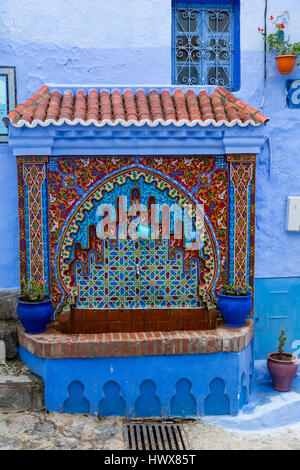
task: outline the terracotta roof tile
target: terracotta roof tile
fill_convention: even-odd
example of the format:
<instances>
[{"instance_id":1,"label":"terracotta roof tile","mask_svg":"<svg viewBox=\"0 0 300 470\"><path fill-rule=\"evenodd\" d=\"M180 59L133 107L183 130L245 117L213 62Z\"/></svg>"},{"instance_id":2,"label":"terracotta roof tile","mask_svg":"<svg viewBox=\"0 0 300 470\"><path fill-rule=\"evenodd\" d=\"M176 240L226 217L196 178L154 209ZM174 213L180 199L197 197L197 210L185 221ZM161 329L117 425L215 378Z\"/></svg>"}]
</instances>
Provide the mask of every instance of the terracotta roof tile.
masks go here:
<instances>
[{"instance_id":1,"label":"terracotta roof tile","mask_svg":"<svg viewBox=\"0 0 300 470\"><path fill-rule=\"evenodd\" d=\"M150 126L174 124L176 126L186 125L191 126L197 125L204 126L211 124L217 126L222 125L231 126L236 124L241 126L252 125L257 126L270 120L254 108L246 104L227 90L217 87L210 96L203 90L197 96L193 90L184 91L177 88L173 94L168 90L159 91L154 89L147 94L141 89L134 92L128 89L123 92L115 89L111 94L106 90L89 90L87 94L85 90L79 89L74 96L73 91L67 90L63 93L56 91L50 91L49 86L43 86L27 100L18 106L6 116L5 121L9 120L13 126L20 127L24 126L33 127L37 125L46 126L51 124L58 125L65 123L72 125L81 124L86 126L92 124L97 126L121 124L125 126L132 125L140 126L146 124Z\"/></svg>"}]
</instances>

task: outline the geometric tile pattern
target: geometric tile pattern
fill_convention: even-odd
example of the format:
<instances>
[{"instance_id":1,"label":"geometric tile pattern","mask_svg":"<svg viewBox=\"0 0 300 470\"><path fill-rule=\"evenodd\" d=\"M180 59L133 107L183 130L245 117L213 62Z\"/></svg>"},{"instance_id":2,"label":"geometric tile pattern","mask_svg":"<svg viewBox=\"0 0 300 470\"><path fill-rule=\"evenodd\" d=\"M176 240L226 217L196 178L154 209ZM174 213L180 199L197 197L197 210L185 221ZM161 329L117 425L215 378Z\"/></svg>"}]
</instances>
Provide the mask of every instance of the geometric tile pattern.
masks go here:
<instances>
[{"instance_id":1,"label":"geometric tile pattern","mask_svg":"<svg viewBox=\"0 0 300 470\"><path fill-rule=\"evenodd\" d=\"M88 274L83 273L82 262L75 261L75 282L79 290L76 304L78 308L92 309L113 308L132 308L136 309L149 308L199 308L204 307L197 292L198 286L198 269L196 261L192 262L189 272L184 271L182 253L178 251L174 259L169 258L169 241L165 240L160 243L154 240L128 240L120 240L118 246L112 246L109 241L104 241L103 262L97 263L95 253L90 252Z\"/></svg>"},{"instance_id":2,"label":"geometric tile pattern","mask_svg":"<svg viewBox=\"0 0 300 470\"><path fill-rule=\"evenodd\" d=\"M83 275L87 275L88 257L92 245L95 241L88 240L89 229L95 224L95 212L100 201L115 205L117 196L126 194L129 202L133 185L140 189L141 203L147 205L151 198L160 203L176 202L183 207L187 202L193 205L197 202L203 205L206 230L203 250L197 252L184 250L184 270L188 273L195 258L199 264L198 273L199 295L208 308L215 308L215 295L226 284L228 247L227 240L228 190L229 166L224 156L208 156L164 157L151 156L93 157L89 156L79 157L50 157L48 169L50 257L51 291L57 314L67 304L79 299L75 279L75 260L83 262ZM173 259L181 246L171 238L170 243L170 258ZM80 249L74 258L74 250L78 242ZM103 260L99 257L97 264Z\"/></svg>"},{"instance_id":3,"label":"geometric tile pattern","mask_svg":"<svg viewBox=\"0 0 300 470\"><path fill-rule=\"evenodd\" d=\"M235 221L234 222L234 284L238 286L248 283L249 277L249 273L247 273L247 268L249 256L249 223L250 219L249 196L250 198L249 189L253 175L253 163L243 163L245 162L235 163L230 162L230 180L234 186Z\"/></svg>"},{"instance_id":4,"label":"geometric tile pattern","mask_svg":"<svg viewBox=\"0 0 300 470\"><path fill-rule=\"evenodd\" d=\"M24 182L23 169L23 164L20 160L20 157L18 157L17 171L18 185L18 201L19 223L19 241L20 275L20 279L27 279L27 253L29 249L26 242L26 219L25 198L26 198L25 194L26 190Z\"/></svg>"},{"instance_id":5,"label":"geometric tile pattern","mask_svg":"<svg viewBox=\"0 0 300 470\"><path fill-rule=\"evenodd\" d=\"M48 198L47 177L36 180L37 176L33 174L37 171L40 177L43 173L47 174L47 168L48 156L17 156L18 194L19 228L20 278L28 281L34 272L38 272L40 277L45 279L47 283L46 287L49 288L48 279L49 275L48 250ZM31 234L35 240L35 247L31 245ZM31 257L33 254L32 267L31 266ZM32 165L37 165L37 167L30 168ZM38 253L32 252L35 248ZM42 251L40 255L41 247Z\"/></svg>"},{"instance_id":6,"label":"geometric tile pattern","mask_svg":"<svg viewBox=\"0 0 300 470\"><path fill-rule=\"evenodd\" d=\"M194 294L194 281L198 280L199 294L206 305L213 303L215 296L228 280L227 272L231 281L238 285L248 281L253 288L254 262L255 208L255 155L241 154L214 157L210 156L166 157L143 156L113 157L50 157L50 166L46 156L34 156L18 157L19 210L20 220L20 270L22 278L36 277L47 279L48 265L47 256L48 220L44 220L49 213L51 293L57 306L62 304L64 293L69 292L57 281L62 278L77 293L76 284L80 284L79 302L87 302L83 294L89 281L93 280L95 284L106 275L110 276L116 294L109 292L110 302L119 302L141 308L145 305L168 305L168 295L171 291L170 305L193 306L200 305L199 296ZM79 225L89 228L94 223L88 219L103 196L108 195L115 201L115 191L123 191L129 181L141 189L142 203L147 205L150 195L159 203L162 197L170 197L183 207L185 201L202 203L207 223L206 246L203 252L184 254L184 262L180 257L179 247L170 239L170 248L160 244L146 247L139 241L138 251L143 254L139 261L140 276L136 283L136 266L129 241L122 241L123 245L105 246L111 270L105 274L101 263L103 258L88 260L90 245L86 244L87 238L83 239L77 237ZM126 262L129 289L124 298L122 268L113 281L111 274L117 265ZM71 255L75 240L79 241L85 265L82 272L79 265L73 263L82 260ZM145 261L152 251L160 253L161 261L167 265L165 270L160 263L153 275L152 269L157 263L156 259ZM102 309L108 292L104 290L104 300L89 292L92 305ZM227 223L228 218L230 222L230 242L228 251ZM207 289L214 297L203 298ZM229 200L229 178L232 189ZM167 279L169 268L173 276ZM125 257L120 255L120 250L126 252ZM185 298L178 301L185 291ZM193 293L194 301L188 298ZM200 264L193 264L198 259Z\"/></svg>"},{"instance_id":7,"label":"geometric tile pattern","mask_svg":"<svg viewBox=\"0 0 300 470\"><path fill-rule=\"evenodd\" d=\"M30 279L44 279L44 260L43 237L43 208L42 185L46 178L46 168L45 164L30 164L24 164L23 168L24 180L26 184L28 192L28 217L29 223L30 257Z\"/></svg>"},{"instance_id":8,"label":"geometric tile pattern","mask_svg":"<svg viewBox=\"0 0 300 470\"><path fill-rule=\"evenodd\" d=\"M171 201L175 200L183 208L188 201L186 192L175 186L163 175L159 175L152 171L134 167L115 175L101 185L95 187L93 191L85 196L82 203L77 207L69 221L68 228L63 232L58 254L58 274L62 286L65 292L64 298L67 303L73 304L78 294L78 288L73 279L71 267L73 255L72 254L74 243L79 242L83 249L86 250L85 235L91 226L89 221L95 222L94 216L98 202L107 203L107 199L115 202L119 194L130 196L131 190L128 195L128 180L137 185L141 184L141 192L147 194L151 188L156 197L156 202L161 202L167 193ZM182 242L171 237L170 242L174 251L176 247L175 243L179 243L176 248L182 248L184 255L184 265L189 265L192 259L198 260L201 266L198 289L201 297L208 309L215 309L215 303L211 291L217 279L220 262L220 257L217 252L217 248L212 229L208 224L208 219L203 216L203 232L199 234L199 239L203 243L203 247L197 250L188 250L179 244Z\"/></svg>"}]
</instances>

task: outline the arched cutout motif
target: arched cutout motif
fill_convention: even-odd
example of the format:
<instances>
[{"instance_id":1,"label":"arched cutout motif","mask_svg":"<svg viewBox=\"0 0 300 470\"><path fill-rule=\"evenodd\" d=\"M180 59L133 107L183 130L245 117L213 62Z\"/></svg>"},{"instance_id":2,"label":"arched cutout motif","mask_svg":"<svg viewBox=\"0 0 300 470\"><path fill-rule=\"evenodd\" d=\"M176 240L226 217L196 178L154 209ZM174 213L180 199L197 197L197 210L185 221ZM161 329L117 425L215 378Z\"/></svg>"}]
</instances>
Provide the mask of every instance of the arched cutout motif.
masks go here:
<instances>
[{"instance_id":1,"label":"arched cutout motif","mask_svg":"<svg viewBox=\"0 0 300 470\"><path fill-rule=\"evenodd\" d=\"M196 416L197 414L197 409L195 397L191 394L192 385L190 381L184 378L177 381L176 386L176 395L172 398L170 406L171 416L183 416L181 417Z\"/></svg>"},{"instance_id":2,"label":"arched cutout motif","mask_svg":"<svg viewBox=\"0 0 300 470\"><path fill-rule=\"evenodd\" d=\"M136 187L134 187L131 192L130 204L132 205L140 203L141 199L140 194L140 190Z\"/></svg>"},{"instance_id":3,"label":"arched cutout motif","mask_svg":"<svg viewBox=\"0 0 300 470\"><path fill-rule=\"evenodd\" d=\"M241 379L241 385L239 401L239 407L242 408L244 404L247 404L248 402L248 391L246 383L246 375L247 374L243 373Z\"/></svg>"},{"instance_id":4,"label":"arched cutout motif","mask_svg":"<svg viewBox=\"0 0 300 470\"><path fill-rule=\"evenodd\" d=\"M126 405L124 399L120 395L120 385L113 381L108 381L103 387L104 394L104 398L100 401L99 406L98 412L99 416L125 416L126 412Z\"/></svg>"},{"instance_id":5,"label":"arched cutout motif","mask_svg":"<svg viewBox=\"0 0 300 470\"><path fill-rule=\"evenodd\" d=\"M152 380L146 380L141 383L140 388L140 395L136 401L135 406L135 415L138 417L156 417L161 415L161 406L159 398L155 394L156 386Z\"/></svg>"},{"instance_id":6,"label":"arched cutout motif","mask_svg":"<svg viewBox=\"0 0 300 470\"><path fill-rule=\"evenodd\" d=\"M230 414L230 402L229 398L225 393L225 382L219 378L215 378L210 382L209 387L211 393L206 398L204 402L204 409L205 415L223 415Z\"/></svg>"},{"instance_id":7,"label":"arched cutout motif","mask_svg":"<svg viewBox=\"0 0 300 470\"><path fill-rule=\"evenodd\" d=\"M68 393L69 397L65 401L63 405L63 411L67 413L74 413L89 414L90 410L90 406L88 400L84 396L84 388L83 384L79 381L73 381L68 388Z\"/></svg>"}]
</instances>

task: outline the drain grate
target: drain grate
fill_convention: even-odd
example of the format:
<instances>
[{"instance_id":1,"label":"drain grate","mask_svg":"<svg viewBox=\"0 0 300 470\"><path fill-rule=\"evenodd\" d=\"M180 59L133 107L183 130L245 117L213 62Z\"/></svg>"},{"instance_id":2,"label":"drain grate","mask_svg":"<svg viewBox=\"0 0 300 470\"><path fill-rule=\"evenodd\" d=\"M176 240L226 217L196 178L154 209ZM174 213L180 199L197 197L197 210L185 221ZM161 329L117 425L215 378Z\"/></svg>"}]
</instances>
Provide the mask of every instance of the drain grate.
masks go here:
<instances>
[{"instance_id":1,"label":"drain grate","mask_svg":"<svg viewBox=\"0 0 300 470\"><path fill-rule=\"evenodd\" d=\"M177 423L158 423L140 421L142 422L130 423L124 424L124 437L125 435L126 448L130 450L187 450L188 448L182 425Z\"/></svg>"}]
</instances>

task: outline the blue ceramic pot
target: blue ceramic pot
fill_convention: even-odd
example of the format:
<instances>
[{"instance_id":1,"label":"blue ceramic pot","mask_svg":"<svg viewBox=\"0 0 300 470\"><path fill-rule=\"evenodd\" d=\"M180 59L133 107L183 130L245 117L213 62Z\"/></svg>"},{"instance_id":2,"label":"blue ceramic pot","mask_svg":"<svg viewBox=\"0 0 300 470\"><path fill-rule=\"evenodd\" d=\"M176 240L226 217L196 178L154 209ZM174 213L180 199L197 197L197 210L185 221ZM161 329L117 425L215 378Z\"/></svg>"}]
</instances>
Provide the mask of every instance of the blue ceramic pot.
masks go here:
<instances>
[{"instance_id":1,"label":"blue ceramic pot","mask_svg":"<svg viewBox=\"0 0 300 470\"><path fill-rule=\"evenodd\" d=\"M245 296L233 296L225 295L221 292L219 293L218 308L221 313L226 325L232 327L240 327L245 326L245 321L252 309L253 304L252 299L253 294L251 293Z\"/></svg>"},{"instance_id":2,"label":"blue ceramic pot","mask_svg":"<svg viewBox=\"0 0 300 470\"><path fill-rule=\"evenodd\" d=\"M34 334L43 333L45 330L47 324L50 320L51 316L53 312L53 307L50 299L45 300L40 302L26 302L18 299L17 314L27 333Z\"/></svg>"}]
</instances>

